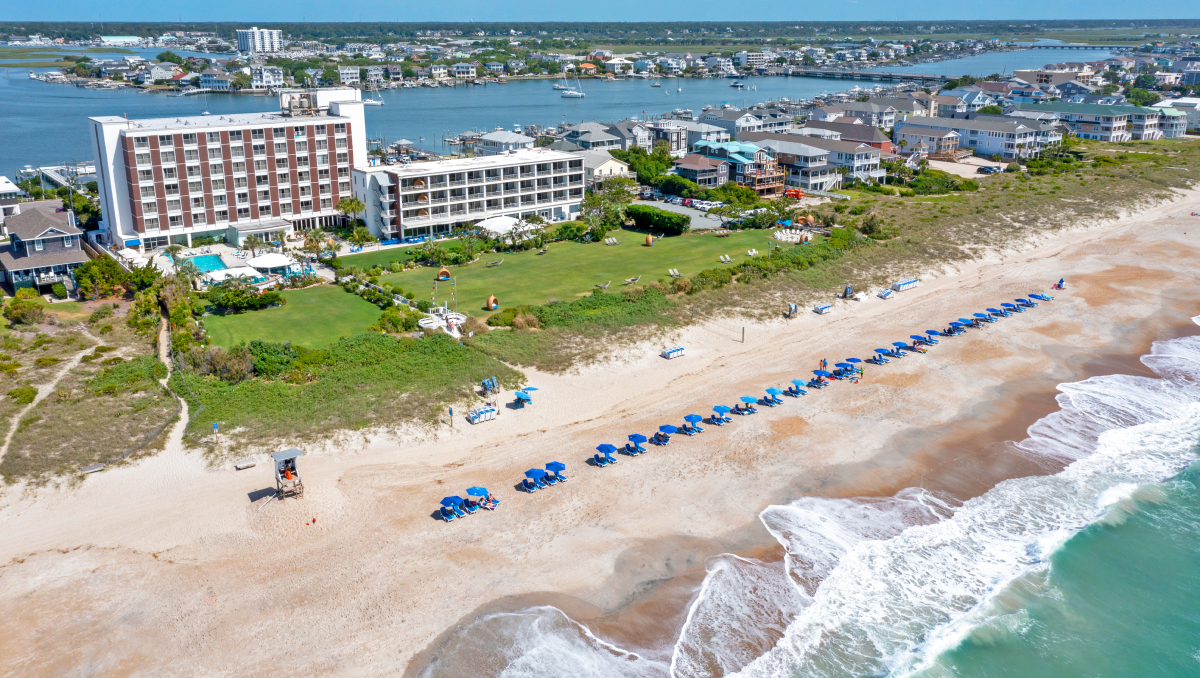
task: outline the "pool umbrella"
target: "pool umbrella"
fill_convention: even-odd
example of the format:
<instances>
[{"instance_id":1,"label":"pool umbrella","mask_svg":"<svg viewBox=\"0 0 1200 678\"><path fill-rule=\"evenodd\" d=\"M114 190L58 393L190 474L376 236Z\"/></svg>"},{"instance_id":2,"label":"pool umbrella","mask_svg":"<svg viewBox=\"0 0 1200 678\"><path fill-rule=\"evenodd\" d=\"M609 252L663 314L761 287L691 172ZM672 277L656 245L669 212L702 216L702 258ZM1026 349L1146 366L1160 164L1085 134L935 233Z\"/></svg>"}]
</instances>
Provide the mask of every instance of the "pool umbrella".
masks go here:
<instances>
[{"instance_id":1,"label":"pool umbrella","mask_svg":"<svg viewBox=\"0 0 1200 678\"><path fill-rule=\"evenodd\" d=\"M908 345L904 342L893 342L892 345L898 348L906 348Z\"/></svg>"},{"instance_id":2,"label":"pool umbrella","mask_svg":"<svg viewBox=\"0 0 1200 678\"><path fill-rule=\"evenodd\" d=\"M817 370L812 372L817 376L826 377L830 377L832 376L830 372L823 370Z\"/></svg>"},{"instance_id":3,"label":"pool umbrella","mask_svg":"<svg viewBox=\"0 0 1200 678\"><path fill-rule=\"evenodd\" d=\"M860 359L856 358L849 358L845 360L847 363L851 363L853 364L862 362Z\"/></svg>"},{"instance_id":4,"label":"pool umbrella","mask_svg":"<svg viewBox=\"0 0 1200 678\"><path fill-rule=\"evenodd\" d=\"M531 396L524 391L518 391L514 394L518 399L527 400L531 400Z\"/></svg>"},{"instance_id":5,"label":"pool umbrella","mask_svg":"<svg viewBox=\"0 0 1200 678\"><path fill-rule=\"evenodd\" d=\"M557 473L565 470L565 464L560 462L554 461L545 465L545 468L549 471Z\"/></svg>"},{"instance_id":6,"label":"pool umbrella","mask_svg":"<svg viewBox=\"0 0 1200 678\"><path fill-rule=\"evenodd\" d=\"M689 414L684 417L684 420L690 423L698 423L703 421L703 417L699 415L693 414Z\"/></svg>"},{"instance_id":7,"label":"pool umbrella","mask_svg":"<svg viewBox=\"0 0 1200 678\"><path fill-rule=\"evenodd\" d=\"M925 332L927 335L938 336L942 336L942 332L935 330L928 330Z\"/></svg>"},{"instance_id":8,"label":"pool umbrella","mask_svg":"<svg viewBox=\"0 0 1200 678\"><path fill-rule=\"evenodd\" d=\"M732 410L727 406L721 405L713 406L713 410L721 414L726 414Z\"/></svg>"},{"instance_id":9,"label":"pool umbrella","mask_svg":"<svg viewBox=\"0 0 1200 678\"><path fill-rule=\"evenodd\" d=\"M758 398L753 396L742 396L740 398L741 402L748 404L753 404L758 402Z\"/></svg>"},{"instance_id":10,"label":"pool umbrella","mask_svg":"<svg viewBox=\"0 0 1200 678\"><path fill-rule=\"evenodd\" d=\"M538 479L543 478L547 475L547 471L540 469L531 469L526 471L524 475L528 478L533 479Z\"/></svg>"},{"instance_id":11,"label":"pool umbrella","mask_svg":"<svg viewBox=\"0 0 1200 678\"><path fill-rule=\"evenodd\" d=\"M780 389L772 387L766 389L766 393L775 396L781 395L784 392Z\"/></svg>"},{"instance_id":12,"label":"pool umbrella","mask_svg":"<svg viewBox=\"0 0 1200 678\"><path fill-rule=\"evenodd\" d=\"M673 434L678 432L677 426L669 425L659 425L659 431L663 433L669 434Z\"/></svg>"},{"instance_id":13,"label":"pool umbrella","mask_svg":"<svg viewBox=\"0 0 1200 678\"><path fill-rule=\"evenodd\" d=\"M480 487L472 487L467 489L467 494L471 496L484 497L488 496L490 493L486 488Z\"/></svg>"},{"instance_id":14,"label":"pool umbrella","mask_svg":"<svg viewBox=\"0 0 1200 678\"><path fill-rule=\"evenodd\" d=\"M608 456L615 452L617 449L616 447L610 444L600 444L596 449L600 452Z\"/></svg>"},{"instance_id":15,"label":"pool umbrella","mask_svg":"<svg viewBox=\"0 0 1200 678\"><path fill-rule=\"evenodd\" d=\"M450 496L442 499L440 503L442 506L449 507L456 506L462 503L464 499L458 496Z\"/></svg>"},{"instance_id":16,"label":"pool umbrella","mask_svg":"<svg viewBox=\"0 0 1200 678\"><path fill-rule=\"evenodd\" d=\"M632 434L628 436L629 441L638 444L642 443L647 442L646 436L639 434Z\"/></svg>"}]
</instances>

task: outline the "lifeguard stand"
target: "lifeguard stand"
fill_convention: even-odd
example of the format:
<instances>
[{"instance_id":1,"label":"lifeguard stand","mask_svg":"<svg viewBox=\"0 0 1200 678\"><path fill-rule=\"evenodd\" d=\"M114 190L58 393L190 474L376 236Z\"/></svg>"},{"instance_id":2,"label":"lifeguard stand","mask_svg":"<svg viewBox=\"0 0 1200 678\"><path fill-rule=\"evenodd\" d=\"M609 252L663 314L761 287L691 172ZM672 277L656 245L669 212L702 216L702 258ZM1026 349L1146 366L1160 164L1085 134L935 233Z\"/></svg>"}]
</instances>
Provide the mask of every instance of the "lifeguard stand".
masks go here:
<instances>
[{"instance_id":1,"label":"lifeguard stand","mask_svg":"<svg viewBox=\"0 0 1200 678\"><path fill-rule=\"evenodd\" d=\"M277 494L280 499L291 496L303 496L304 488L296 466L296 458L306 453L296 448L292 448L284 451L273 453L272 457L274 462L274 473L277 484Z\"/></svg>"}]
</instances>

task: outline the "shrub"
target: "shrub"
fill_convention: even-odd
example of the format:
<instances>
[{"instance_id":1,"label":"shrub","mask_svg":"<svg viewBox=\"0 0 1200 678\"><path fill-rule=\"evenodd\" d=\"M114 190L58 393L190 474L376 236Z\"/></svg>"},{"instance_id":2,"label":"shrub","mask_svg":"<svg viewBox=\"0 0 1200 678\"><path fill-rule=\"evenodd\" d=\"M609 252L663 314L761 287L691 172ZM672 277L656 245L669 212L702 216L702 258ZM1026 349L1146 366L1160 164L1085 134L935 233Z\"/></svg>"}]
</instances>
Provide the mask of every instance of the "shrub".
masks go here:
<instances>
[{"instance_id":1,"label":"shrub","mask_svg":"<svg viewBox=\"0 0 1200 678\"><path fill-rule=\"evenodd\" d=\"M518 306L520 307L506 308L488 318L487 325L495 327L511 327L515 318L519 315L525 314L529 312L529 306Z\"/></svg>"},{"instance_id":2,"label":"shrub","mask_svg":"<svg viewBox=\"0 0 1200 678\"><path fill-rule=\"evenodd\" d=\"M3 315L13 324L34 325L46 321L46 314L42 306L34 300L26 298L17 298L3 309ZM18 291L18 294L25 289Z\"/></svg>"},{"instance_id":3,"label":"shrub","mask_svg":"<svg viewBox=\"0 0 1200 678\"><path fill-rule=\"evenodd\" d=\"M282 343L274 342L268 342L256 339L251 341L247 349L253 358L254 371L260 376L267 378L276 378L290 368L299 355L289 342Z\"/></svg>"},{"instance_id":4,"label":"shrub","mask_svg":"<svg viewBox=\"0 0 1200 678\"><path fill-rule=\"evenodd\" d=\"M397 307L393 307L384 310L381 315L378 325L379 329L393 333L404 333L411 332L417 329L420 315L403 308Z\"/></svg>"},{"instance_id":5,"label":"shrub","mask_svg":"<svg viewBox=\"0 0 1200 678\"><path fill-rule=\"evenodd\" d=\"M733 274L731 270L724 268L714 268L703 270L694 276L692 280L697 289L714 289L722 287L732 282Z\"/></svg>"},{"instance_id":6,"label":"shrub","mask_svg":"<svg viewBox=\"0 0 1200 678\"><path fill-rule=\"evenodd\" d=\"M514 317L512 321L512 327L515 329L535 329L539 327L539 322L537 317L529 313L525 313Z\"/></svg>"},{"instance_id":7,"label":"shrub","mask_svg":"<svg viewBox=\"0 0 1200 678\"><path fill-rule=\"evenodd\" d=\"M111 365L86 382L88 387L92 392L108 395L115 395L122 392L137 392L156 387L158 379L167 377L167 367L155 356L148 355L125 361L118 358L106 360L103 364Z\"/></svg>"},{"instance_id":8,"label":"shrub","mask_svg":"<svg viewBox=\"0 0 1200 678\"><path fill-rule=\"evenodd\" d=\"M430 301L422 299L423 300L418 301L416 305L418 310L422 312L428 312L432 308L432 304Z\"/></svg>"},{"instance_id":9,"label":"shrub","mask_svg":"<svg viewBox=\"0 0 1200 678\"><path fill-rule=\"evenodd\" d=\"M897 189L900 197L913 197L917 194L913 189L909 188L902 187Z\"/></svg>"},{"instance_id":10,"label":"shrub","mask_svg":"<svg viewBox=\"0 0 1200 678\"><path fill-rule=\"evenodd\" d=\"M691 280L687 278L678 278L672 281L672 287L674 292L684 294L690 293L693 289L693 285Z\"/></svg>"},{"instance_id":11,"label":"shrub","mask_svg":"<svg viewBox=\"0 0 1200 678\"><path fill-rule=\"evenodd\" d=\"M281 293L275 291L263 292L239 287L234 284L222 284L212 287L207 294L207 299L222 311L238 313L250 310L258 310L272 306L286 304L286 300Z\"/></svg>"},{"instance_id":12,"label":"shrub","mask_svg":"<svg viewBox=\"0 0 1200 678\"><path fill-rule=\"evenodd\" d=\"M52 287L52 294L58 299L66 299L68 295L65 286L61 283L55 283Z\"/></svg>"},{"instance_id":13,"label":"shrub","mask_svg":"<svg viewBox=\"0 0 1200 678\"><path fill-rule=\"evenodd\" d=\"M626 211L627 216L634 220L635 227L644 230L655 231L670 235L680 235L687 232L690 228L691 217L687 215L674 213L655 207L644 205L630 205Z\"/></svg>"},{"instance_id":14,"label":"shrub","mask_svg":"<svg viewBox=\"0 0 1200 678\"><path fill-rule=\"evenodd\" d=\"M210 375L231 384L237 384L249 378L254 370L254 359L246 347L236 347L228 351L218 347L193 347L181 356L184 368L191 372L203 375Z\"/></svg>"},{"instance_id":15,"label":"shrub","mask_svg":"<svg viewBox=\"0 0 1200 678\"><path fill-rule=\"evenodd\" d=\"M33 402L39 392L35 387L27 385L15 388L7 392L7 396L15 401L18 405L27 405Z\"/></svg>"},{"instance_id":16,"label":"shrub","mask_svg":"<svg viewBox=\"0 0 1200 678\"><path fill-rule=\"evenodd\" d=\"M38 293L32 288L22 288L17 290L14 296L15 300L22 300L35 299L39 297Z\"/></svg>"},{"instance_id":17,"label":"shrub","mask_svg":"<svg viewBox=\"0 0 1200 678\"><path fill-rule=\"evenodd\" d=\"M35 360L35 366L39 368L44 368L54 366L61 362L61 358L44 356L45 357L40 357Z\"/></svg>"},{"instance_id":18,"label":"shrub","mask_svg":"<svg viewBox=\"0 0 1200 678\"><path fill-rule=\"evenodd\" d=\"M1020 172L1021 170L1021 165L1017 162L1011 162L1005 167L1005 172L1011 173Z\"/></svg>"},{"instance_id":19,"label":"shrub","mask_svg":"<svg viewBox=\"0 0 1200 678\"><path fill-rule=\"evenodd\" d=\"M99 321L112 316L114 311L114 307L108 304L103 304L91 313L87 322L90 324L94 324Z\"/></svg>"}]
</instances>

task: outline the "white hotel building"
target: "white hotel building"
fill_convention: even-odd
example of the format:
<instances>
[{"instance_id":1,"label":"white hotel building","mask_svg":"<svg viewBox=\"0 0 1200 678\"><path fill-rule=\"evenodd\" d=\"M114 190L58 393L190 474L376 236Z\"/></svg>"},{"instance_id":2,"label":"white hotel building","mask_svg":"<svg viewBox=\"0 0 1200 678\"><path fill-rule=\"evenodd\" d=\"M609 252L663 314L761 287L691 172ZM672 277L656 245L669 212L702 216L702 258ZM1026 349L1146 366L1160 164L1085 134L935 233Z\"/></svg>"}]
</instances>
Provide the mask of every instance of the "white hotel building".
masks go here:
<instances>
[{"instance_id":1,"label":"white hotel building","mask_svg":"<svg viewBox=\"0 0 1200 678\"><path fill-rule=\"evenodd\" d=\"M223 237L231 244L240 245L247 235L272 236L334 224L341 218L336 208L340 199L352 195L351 169L367 163L364 115L359 92L348 87L316 90L286 90L280 96L279 112L134 120L111 116L89 118L103 220L99 238L112 245L153 250L177 243L190 246L193 236Z\"/></svg>"},{"instance_id":2,"label":"white hotel building","mask_svg":"<svg viewBox=\"0 0 1200 678\"><path fill-rule=\"evenodd\" d=\"M373 234L382 239L402 238L449 233L455 228L496 216L526 217L535 214L551 222L576 218L584 193L584 159L581 155L545 149L515 150L490 156L401 165L357 167L353 170L353 192L367 207L362 217Z\"/></svg>"}]
</instances>

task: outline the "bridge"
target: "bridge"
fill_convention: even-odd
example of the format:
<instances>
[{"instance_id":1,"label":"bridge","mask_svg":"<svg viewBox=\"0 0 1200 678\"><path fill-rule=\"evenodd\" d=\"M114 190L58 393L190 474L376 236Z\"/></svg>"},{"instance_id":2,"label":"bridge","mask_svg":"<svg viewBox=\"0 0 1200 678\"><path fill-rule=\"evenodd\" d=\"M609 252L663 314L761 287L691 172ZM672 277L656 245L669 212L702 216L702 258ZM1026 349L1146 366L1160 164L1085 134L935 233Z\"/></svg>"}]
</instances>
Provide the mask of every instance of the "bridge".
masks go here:
<instances>
[{"instance_id":1,"label":"bridge","mask_svg":"<svg viewBox=\"0 0 1200 678\"><path fill-rule=\"evenodd\" d=\"M793 68L786 71L789 76L819 78L880 81L878 82L917 82L923 84L944 83L955 79L955 76L879 71L830 70L826 69L801 69Z\"/></svg>"},{"instance_id":2,"label":"bridge","mask_svg":"<svg viewBox=\"0 0 1200 678\"><path fill-rule=\"evenodd\" d=\"M1034 49L1046 49L1069 50L1090 50L1109 49L1113 50L1128 49L1137 49L1137 46L1129 45L1100 45L1078 44L1035 44L1027 47Z\"/></svg>"}]
</instances>

